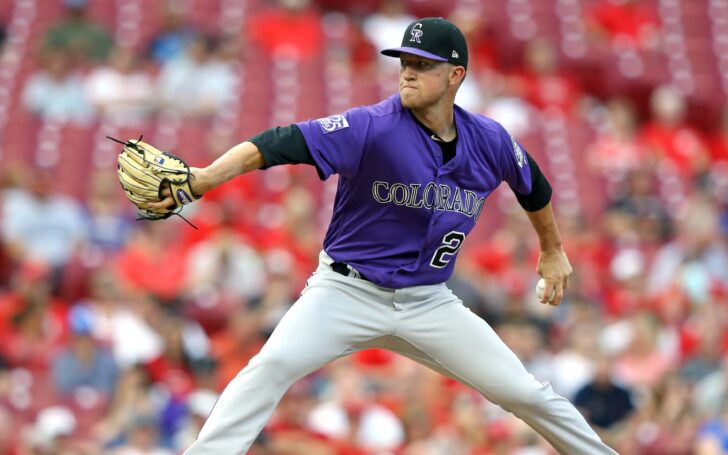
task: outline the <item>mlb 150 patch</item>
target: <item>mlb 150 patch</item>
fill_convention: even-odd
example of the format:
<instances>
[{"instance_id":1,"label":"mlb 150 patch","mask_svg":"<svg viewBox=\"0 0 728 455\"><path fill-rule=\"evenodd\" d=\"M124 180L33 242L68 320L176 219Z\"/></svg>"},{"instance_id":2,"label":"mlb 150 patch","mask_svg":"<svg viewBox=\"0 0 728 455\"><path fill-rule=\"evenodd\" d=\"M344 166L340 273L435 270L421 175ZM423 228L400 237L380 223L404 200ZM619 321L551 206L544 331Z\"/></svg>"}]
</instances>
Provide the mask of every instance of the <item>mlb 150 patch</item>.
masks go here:
<instances>
[{"instance_id":1,"label":"mlb 150 patch","mask_svg":"<svg viewBox=\"0 0 728 455\"><path fill-rule=\"evenodd\" d=\"M320 124L324 134L326 134L342 129L350 127L345 116L340 114L338 115L334 115L324 118L318 119L319 124Z\"/></svg>"}]
</instances>

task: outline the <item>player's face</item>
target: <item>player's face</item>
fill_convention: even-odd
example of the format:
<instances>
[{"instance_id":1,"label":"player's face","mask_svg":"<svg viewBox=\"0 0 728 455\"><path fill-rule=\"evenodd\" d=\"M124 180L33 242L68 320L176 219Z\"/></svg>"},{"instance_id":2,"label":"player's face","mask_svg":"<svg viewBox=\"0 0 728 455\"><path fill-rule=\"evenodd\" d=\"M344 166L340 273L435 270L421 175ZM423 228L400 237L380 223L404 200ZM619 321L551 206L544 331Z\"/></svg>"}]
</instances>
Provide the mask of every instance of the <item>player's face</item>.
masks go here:
<instances>
[{"instance_id":1,"label":"player's face","mask_svg":"<svg viewBox=\"0 0 728 455\"><path fill-rule=\"evenodd\" d=\"M426 108L435 104L441 100L447 92L450 69L451 65L446 62L440 62L418 56L402 53L400 57L401 65L399 83L399 91L403 107L411 109L419 109Z\"/></svg>"}]
</instances>

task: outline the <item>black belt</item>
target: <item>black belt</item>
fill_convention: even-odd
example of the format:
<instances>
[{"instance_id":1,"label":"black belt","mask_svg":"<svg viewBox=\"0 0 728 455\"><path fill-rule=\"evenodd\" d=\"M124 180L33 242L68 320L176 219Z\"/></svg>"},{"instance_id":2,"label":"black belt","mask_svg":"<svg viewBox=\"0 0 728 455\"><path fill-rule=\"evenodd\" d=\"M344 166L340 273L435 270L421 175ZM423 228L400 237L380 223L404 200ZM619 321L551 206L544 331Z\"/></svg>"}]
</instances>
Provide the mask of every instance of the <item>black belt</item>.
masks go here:
<instances>
[{"instance_id":1,"label":"black belt","mask_svg":"<svg viewBox=\"0 0 728 455\"><path fill-rule=\"evenodd\" d=\"M352 275L352 271L346 263L340 262L333 262L331 265L332 270L337 273L347 277L352 276L364 279L364 277L359 273L357 277L356 275L359 272L356 272Z\"/></svg>"}]
</instances>

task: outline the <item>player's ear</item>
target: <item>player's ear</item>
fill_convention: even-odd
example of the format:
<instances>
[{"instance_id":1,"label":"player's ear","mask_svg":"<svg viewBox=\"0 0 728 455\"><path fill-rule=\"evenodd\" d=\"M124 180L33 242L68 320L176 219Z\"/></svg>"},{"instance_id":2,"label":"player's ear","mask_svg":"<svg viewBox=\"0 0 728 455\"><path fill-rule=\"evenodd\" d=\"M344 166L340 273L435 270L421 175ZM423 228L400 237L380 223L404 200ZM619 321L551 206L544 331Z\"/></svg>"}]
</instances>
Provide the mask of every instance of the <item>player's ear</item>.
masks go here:
<instances>
[{"instance_id":1,"label":"player's ear","mask_svg":"<svg viewBox=\"0 0 728 455\"><path fill-rule=\"evenodd\" d=\"M464 67L460 66L452 66L451 68L449 80L452 85L459 85L465 77L466 72Z\"/></svg>"}]
</instances>

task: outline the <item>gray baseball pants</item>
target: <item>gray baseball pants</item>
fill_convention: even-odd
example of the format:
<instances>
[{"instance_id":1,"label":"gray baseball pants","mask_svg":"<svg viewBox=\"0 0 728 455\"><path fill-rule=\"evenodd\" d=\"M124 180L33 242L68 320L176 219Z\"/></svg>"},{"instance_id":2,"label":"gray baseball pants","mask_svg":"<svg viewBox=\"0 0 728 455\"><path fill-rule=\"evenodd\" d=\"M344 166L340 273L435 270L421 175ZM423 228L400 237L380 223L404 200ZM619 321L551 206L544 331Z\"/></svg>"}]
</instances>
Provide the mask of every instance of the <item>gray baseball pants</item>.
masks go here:
<instances>
[{"instance_id":1,"label":"gray baseball pants","mask_svg":"<svg viewBox=\"0 0 728 455\"><path fill-rule=\"evenodd\" d=\"M318 269L310 279L300 298L282 319L263 348L226 387L195 441L185 455L245 455L285 392L293 383L335 359L365 348L376 347L392 350L474 388L487 398L523 420L550 442L560 453L572 455L617 454L604 444L572 404L552 390L550 384L537 381L487 323L473 313L443 284L394 289L381 288L365 280L341 275L330 270L331 258L322 251Z\"/></svg>"}]
</instances>

